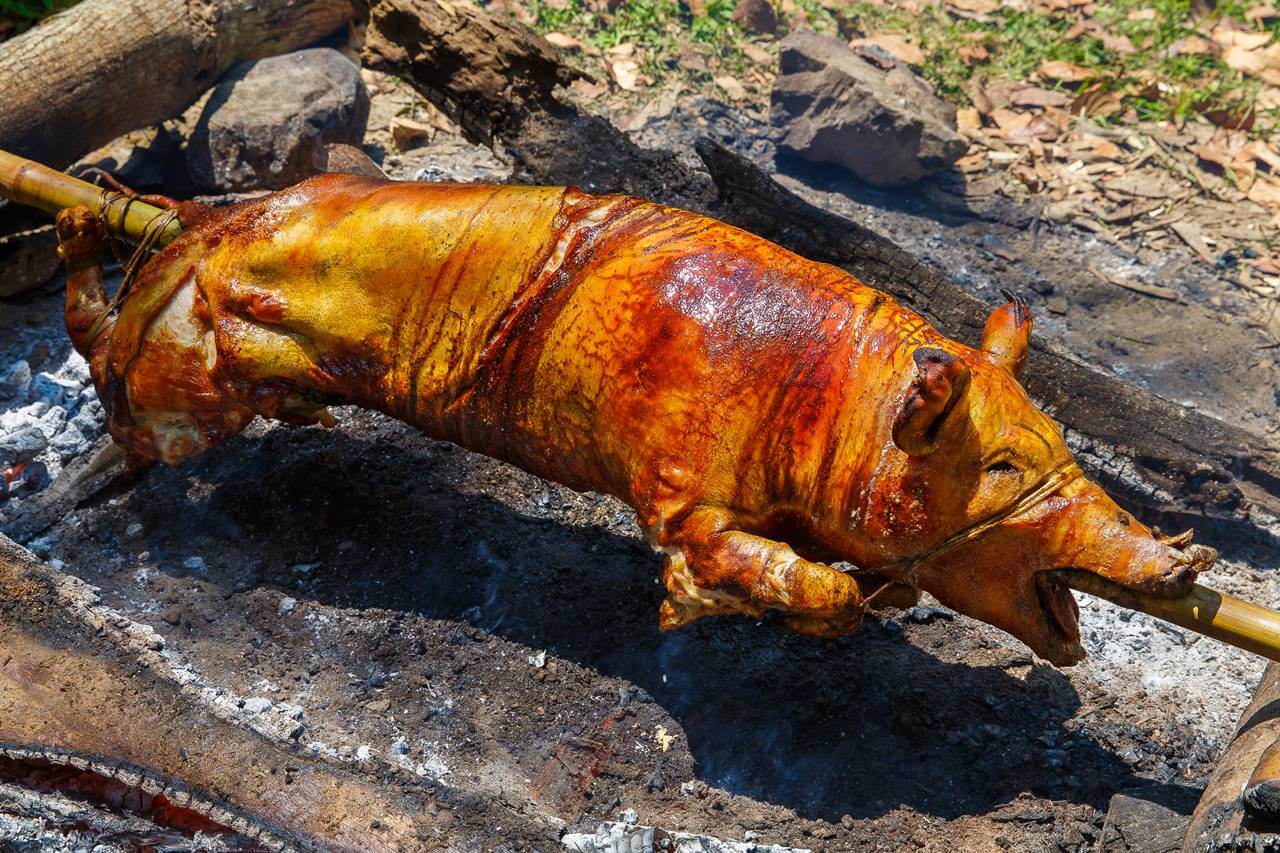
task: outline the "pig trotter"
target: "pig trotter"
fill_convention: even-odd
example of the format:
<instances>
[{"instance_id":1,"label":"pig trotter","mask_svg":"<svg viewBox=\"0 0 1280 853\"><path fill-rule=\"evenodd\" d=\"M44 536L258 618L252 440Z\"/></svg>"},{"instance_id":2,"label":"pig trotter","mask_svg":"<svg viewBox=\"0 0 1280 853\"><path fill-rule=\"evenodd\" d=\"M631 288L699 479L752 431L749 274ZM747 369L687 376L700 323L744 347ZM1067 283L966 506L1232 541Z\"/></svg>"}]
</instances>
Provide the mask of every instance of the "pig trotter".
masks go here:
<instances>
[{"instance_id":1,"label":"pig trotter","mask_svg":"<svg viewBox=\"0 0 1280 853\"><path fill-rule=\"evenodd\" d=\"M834 637L855 633L867 606L857 580L831 567L801 558L788 545L734 528L735 518L727 510L705 509L696 511L680 526L674 546L660 543L667 557L663 576L669 593L660 610L660 625L664 631L682 627L706 615L740 613L759 618L767 609L784 613L787 627L806 634Z\"/></svg>"}]
</instances>

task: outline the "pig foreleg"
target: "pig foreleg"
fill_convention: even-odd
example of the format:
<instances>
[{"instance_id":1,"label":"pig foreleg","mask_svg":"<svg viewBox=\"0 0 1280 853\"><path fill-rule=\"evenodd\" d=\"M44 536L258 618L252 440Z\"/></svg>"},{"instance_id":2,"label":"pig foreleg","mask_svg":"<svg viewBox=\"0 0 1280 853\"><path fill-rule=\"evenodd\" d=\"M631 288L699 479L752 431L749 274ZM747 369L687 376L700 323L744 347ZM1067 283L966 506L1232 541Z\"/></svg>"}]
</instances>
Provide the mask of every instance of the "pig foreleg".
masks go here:
<instances>
[{"instance_id":1,"label":"pig foreleg","mask_svg":"<svg viewBox=\"0 0 1280 853\"><path fill-rule=\"evenodd\" d=\"M726 510L706 509L693 512L660 546L667 559L663 577L669 593L660 610L660 626L665 630L682 627L706 615L738 613L759 617L768 609L781 612L788 627L803 633L821 636L839 636L856 632L868 603L857 580L835 568L799 557L788 545L735 528L738 520Z\"/></svg>"},{"instance_id":2,"label":"pig foreleg","mask_svg":"<svg viewBox=\"0 0 1280 853\"><path fill-rule=\"evenodd\" d=\"M63 209L56 218L56 231L59 242L59 254L66 264L67 278L65 316L70 338L78 351L88 359L88 349L92 342L87 339L89 331L107 309L107 298L103 287L102 260L105 249L105 241L98 218L86 207Z\"/></svg>"}]
</instances>

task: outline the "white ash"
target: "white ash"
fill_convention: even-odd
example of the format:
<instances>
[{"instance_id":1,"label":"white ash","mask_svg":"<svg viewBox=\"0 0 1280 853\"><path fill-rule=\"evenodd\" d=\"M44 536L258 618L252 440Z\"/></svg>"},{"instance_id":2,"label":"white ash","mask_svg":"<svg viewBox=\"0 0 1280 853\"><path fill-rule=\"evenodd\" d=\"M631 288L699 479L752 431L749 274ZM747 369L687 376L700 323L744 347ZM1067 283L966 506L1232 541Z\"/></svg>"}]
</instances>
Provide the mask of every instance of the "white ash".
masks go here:
<instances>
[{"instance_id":1,"label":"white ash","mask_svg":"<svg viewBox=\"0 0 1280 853\"><path fill-rule=\"evenodd\" d=\"M10 471L14 499L20 499L42 488L61 471L64 464L88 449L104 430L105 416L91 383L87 362L72 349L66 348L62 357L45 370L33 371L30 362L22 358L8 364L0 376L0 467ZM13 475L22 464L21 474Z\"/></svg>"},{"instance_id":2,"label":"white ash","mask_svg":"<svg viewBox=\"0 0 1280 853\"><path fill-rule=\"evenodd\" d=\"M1118 694L1140 692L1180 709L1180 716L1202 733L1212 733L1220 745L1231 733L1268 663L1263 658L1136 611L1132 612L1082 593L1075 593L1081 610L1080 627L1082 642L1089 656L1076 670ZM1223 559L1201 580L1214 589L1272 608L1280 604L1280 578L1271 572L1259 571L1242 562Z\"/></svg>"},{"instance_id":3,"label":"white ash","mask_svg":"<svg viewBox=\"0 0 1280 853\"><path fill-rule=\"evenodd\" d=\"M674 853L812 853L809 849L787 847L750 841L745 842L727 841L704 835L664 830L659 828L635 825L634 820L601 823L594 834L584 833L572 833L562 836L561 843L570 853L636 853L653 850L670 850ZM625 818L636 818L632 809L622 813Z\"/></svg>"},{"instance_id":4,"label":"white ash","mask_svg":"<svg viewBox=\"0 0 1280 853\"><path fill-rule=\"evenodd\" d=\"M95 853L124 853L153 845L163 849L186 849L214 852L231 849L220 837L199 832L193 839L181 833L169 831L140 816L115 814L109 809L53 791L35 791L19 785L0 783L0 849L17 853L25 851L48 853L79 853L86 850Z\"/></svg>"}]
</instances>

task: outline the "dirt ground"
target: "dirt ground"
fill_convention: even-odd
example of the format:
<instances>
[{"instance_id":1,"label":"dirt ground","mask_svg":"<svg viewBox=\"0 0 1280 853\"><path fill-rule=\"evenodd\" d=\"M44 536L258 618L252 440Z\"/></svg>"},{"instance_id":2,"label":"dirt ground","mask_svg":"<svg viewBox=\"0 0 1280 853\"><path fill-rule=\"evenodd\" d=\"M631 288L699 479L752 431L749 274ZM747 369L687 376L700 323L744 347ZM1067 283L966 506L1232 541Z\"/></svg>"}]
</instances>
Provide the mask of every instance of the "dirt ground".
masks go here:
<instances>
[{"instance_id":1,"label":"dirt ground","mask_svg":"<svg viewBox=\"0 0 1280 853\"><path fill-rule=\"evenodd\" d=\"M819 850L1096 850L1111 795L1131 788L1184 809L1194 798L1263 668L1260 660L1085 599L1081 627L1091 659L1068 671L1046 665L1002 633L929 603L869 620L857 637L820 641L742 619L717 618L665 636L657 628L659 559L641 542L630 509L600 495L575 493L368 413L341 409L337 429L288 429L261 423L189 465L116 480L45 530L24 530L20 540L42 558L100 588L106 603L162 634L172 655L230 697L246 700L245 718L288 704L302 709L301 725L287 735L302 748L372 777L386 769L435 781L442 794L436 832L423 846L462 850L561 850L557 832L509 826L507 804L532 807L582 832L633 808L643 824ZM1144 263L1139 249L1108 245L997 200L981 208L940 180L901 196L872 193L841 178L782 162L783 181L816 202L881 230L995 304L998 286L1028 295L1042 334L1156 392L1267 433L1276 430L1278 372L1273 341L1247 321L1254 306L1216 283L1212 271L1178 255ZM404 92L376 94L369 144L398 178L502 180L507 168L490 154L444 132L425 148L397 155L381 129ZM697 100L634 132L645 144L682 149L698 134L712 133L775 169L772 149L757 120L709 101ZM1217 538L1224 555L1214 585L1264 603L1280 602L1273 547ZM25 317L26 331L3 347L6 358L43 345L49 365L67 360L67 345L56 336L60 294L55 287L0 307L0 327ZM1185 301L1159 300L1111 285L1088 269L1122 267L1132 276L1175 288ZM21 506L13 506L6 530L21 530Z\"/></svg>"}]
</instances>

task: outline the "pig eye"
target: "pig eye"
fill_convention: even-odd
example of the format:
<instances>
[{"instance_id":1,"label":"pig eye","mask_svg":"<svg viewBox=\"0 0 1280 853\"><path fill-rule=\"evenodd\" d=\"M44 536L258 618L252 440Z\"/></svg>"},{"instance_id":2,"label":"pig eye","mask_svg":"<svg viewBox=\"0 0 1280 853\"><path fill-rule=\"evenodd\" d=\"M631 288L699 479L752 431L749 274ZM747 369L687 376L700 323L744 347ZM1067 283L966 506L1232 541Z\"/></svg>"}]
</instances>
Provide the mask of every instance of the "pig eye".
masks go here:
<instances>
[{"instance_id":1,"label":"pig eye","mask_svg":"<svg viewBox=\"0 0 1280 853\"><path fill-rule=\"evenodd\" d=\"M1015 473L1019 472L1017 466L1006 460L1000 460L990 464L985 468L985 472L991 474Z\"/></svg>"}]
</instances>

